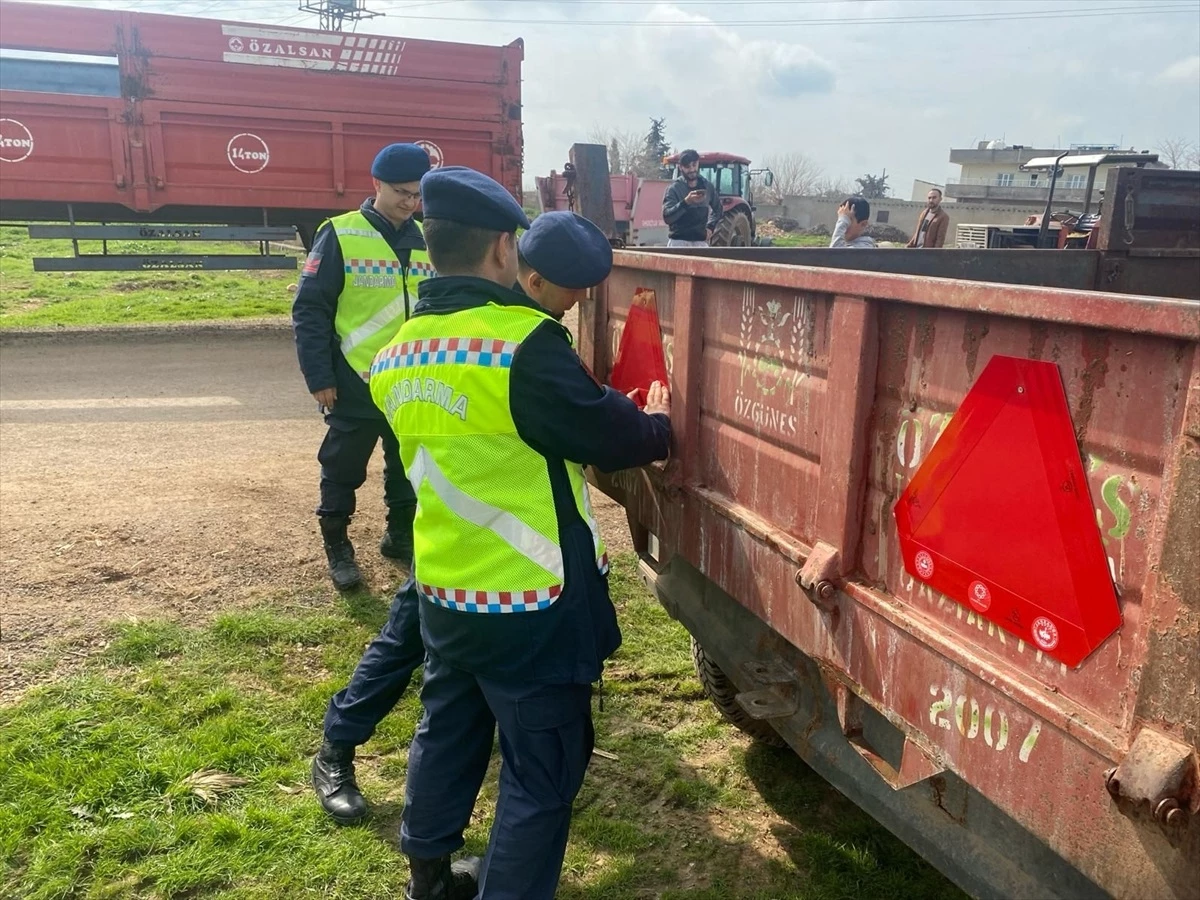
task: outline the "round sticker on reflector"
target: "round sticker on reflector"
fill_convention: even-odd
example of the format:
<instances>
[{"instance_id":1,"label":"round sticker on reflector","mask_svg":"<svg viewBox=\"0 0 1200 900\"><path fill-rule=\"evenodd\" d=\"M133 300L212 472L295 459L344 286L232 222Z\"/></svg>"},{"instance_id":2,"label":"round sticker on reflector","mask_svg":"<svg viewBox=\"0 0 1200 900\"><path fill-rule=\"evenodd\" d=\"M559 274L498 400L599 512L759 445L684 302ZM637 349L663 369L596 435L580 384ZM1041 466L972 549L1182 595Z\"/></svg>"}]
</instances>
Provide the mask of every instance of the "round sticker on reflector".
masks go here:
<instances>
[{"instance_id":1,"label":"round sticker on reflector","mask_svg":"<svg viewBox=\"0 0 1200 900\"><path fill-rule=\"evenodd\" d=\"M1059 634L1057 626L1049 619L1045 617L1039 617L1032 623L1032 635L1035 645L1046 652L1052 650L1059 644Z\"/></svg>"},{"instance_id":2,"label":"round sticker on reflector","mask_svg":"<svg viewBox=\"0 0 1200 900\"><path fill-rule=\"evenodd\" d=\"M969 600L972 606L981 612L985 612L990 607L992 600L989 588L982 581L973 581L969 587Z\"/></svg>"},{"instance_id":3,"label":"round sticker on reflector","mask_svg":"<svg viewBox=\"0 0 1200 900\"><path fill-rule=\"evenodd\" d=\"M924 580L928 580L934 574L934 561L931 555L926 551L922 550L917 553L915 557L915 566L917 575Z\"/></svg>"}]
</instances>

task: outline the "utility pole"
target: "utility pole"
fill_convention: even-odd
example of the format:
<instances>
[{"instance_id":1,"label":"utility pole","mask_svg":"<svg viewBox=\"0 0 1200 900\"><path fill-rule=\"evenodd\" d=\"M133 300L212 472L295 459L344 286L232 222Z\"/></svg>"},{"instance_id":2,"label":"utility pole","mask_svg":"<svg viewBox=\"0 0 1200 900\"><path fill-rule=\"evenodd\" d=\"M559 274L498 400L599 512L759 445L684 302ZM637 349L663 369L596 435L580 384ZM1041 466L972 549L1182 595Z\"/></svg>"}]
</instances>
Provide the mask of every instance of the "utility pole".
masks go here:
<instances>
[{"instance_id":1,"label":"utility pole","mask_svg":"<svg viewBox=\"0 0 1200 900\"><path fill-rule=\"evenodd\" d=\"M298 7L300 11L319 15L319 28L324 31L341 32L346 21L355 23L363 19L368 19L383 15L383 13L369 10L365 7L366 0L300 0Z\"/></svg>"}]
</instances>

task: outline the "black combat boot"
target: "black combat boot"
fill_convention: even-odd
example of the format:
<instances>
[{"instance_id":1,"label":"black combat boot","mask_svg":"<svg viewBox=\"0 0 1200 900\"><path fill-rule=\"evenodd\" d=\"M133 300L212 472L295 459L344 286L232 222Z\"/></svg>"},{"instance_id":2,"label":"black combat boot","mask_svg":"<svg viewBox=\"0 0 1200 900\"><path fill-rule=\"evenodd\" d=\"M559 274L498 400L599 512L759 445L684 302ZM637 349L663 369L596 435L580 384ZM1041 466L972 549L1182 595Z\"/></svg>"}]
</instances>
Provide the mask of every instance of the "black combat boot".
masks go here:
<instances>
[{"instance_id":1,"label":"black combat boot","mask_svg":"<svg viewBox=\"0 0 1200 900\"><path fill-rule=\"evenodd\" d=\"M394 560L411 569L414 554L413 527L416 512L415 507L404 507L388 511L387 530L380 543L380 551L383 556Z\"/></svg>"},{"instance_id":2,"label":"black combat boot","mask_svg":"<svg viewBox=\"0 0 1200 900\"><path fill-rule=\"evenodd\" d=\"M324 741L312 764L312 783L322 807L340 825L350 825L359 822L367 815L367 805L356 783L354 764L355 747L351 744Z\"/></svg>"},{"instance_id":3,"label":"black combat boot","mask_svg":"<svg viewBox=\"0 0 1200 900\"><path fill-rule=\"evenodd\" d=\"M438 859L421 859L408 857L411 876L405 895L406 900L475 900L478 890L478 881L483 860L478 857L468 857L452 863L449 855Z\"/></svg>"},{"instance_id":4,"label":"black combat boot","mask_svg":"<svg viewBox=\"0 0 1200 900\"><path fill-rule=\"evenodd\" d=\"M362 575L355 561L354 549L347 535L347 528L351 519L347 517L324 516L319 518L331 579L338 591L347 591L362 584Z\"/></svg>"}]
</instances>

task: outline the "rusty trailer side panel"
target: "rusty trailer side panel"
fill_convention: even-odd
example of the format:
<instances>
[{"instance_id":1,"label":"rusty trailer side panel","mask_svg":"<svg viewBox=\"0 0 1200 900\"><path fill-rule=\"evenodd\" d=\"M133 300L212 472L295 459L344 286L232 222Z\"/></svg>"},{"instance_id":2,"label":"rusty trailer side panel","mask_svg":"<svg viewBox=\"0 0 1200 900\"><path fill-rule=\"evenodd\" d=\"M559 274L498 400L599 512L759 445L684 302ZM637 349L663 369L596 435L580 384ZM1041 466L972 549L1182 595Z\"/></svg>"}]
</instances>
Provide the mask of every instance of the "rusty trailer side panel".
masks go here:
<instances>
[{"instance_id":1,"label":"rusty trailer side panel","mask_svg":"<svg viewBox=\"0 0 1200 900\"><path fill-rule=\"evenodd\" d=\"M1200 716L1200 302L659 254L620 252L612 275L580 313L580 353L598 375L607 374L635 289L655 290L672 381L675 445L670 463L595 481L628 508L647 581L739 687L751 716L755 705L806 760L971 892L979 896L1200 898L1200 800L1196 748ZM1060 366L1106 552L1119 592L1123 627L1074 671L915 580L904 570L891 507L989 359L995 354L1051 360Z\"/></svg>"}]
</instances>

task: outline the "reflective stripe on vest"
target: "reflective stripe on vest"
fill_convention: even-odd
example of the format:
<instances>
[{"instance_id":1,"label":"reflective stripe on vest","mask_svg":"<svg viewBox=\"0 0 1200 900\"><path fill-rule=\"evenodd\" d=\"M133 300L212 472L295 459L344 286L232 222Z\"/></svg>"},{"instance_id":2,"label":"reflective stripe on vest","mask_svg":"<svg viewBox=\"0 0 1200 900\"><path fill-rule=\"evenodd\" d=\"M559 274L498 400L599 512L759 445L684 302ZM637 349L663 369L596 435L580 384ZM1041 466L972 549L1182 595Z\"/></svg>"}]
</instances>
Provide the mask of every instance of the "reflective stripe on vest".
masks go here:
<instances>
[{"instance_id":1,"label":"reflective stripe on vest","mask_svg":"<svg viewBox=\"0 0 1200 900\"><path fill-rule=\"evenodd\" d=\"M562 595L565 568L547 459L518 437L510 406L510 366L523 340L550 317L530 307L489 305L443 315L419 316L404 323L394 341L377 355L371 368L370 391L400 440L401 458L417 495L414 575L420 592L427 600L450 609L475 613L519 613L547 609ZM592 511L581 465L565 462L576 510L592 532L597 569L606 574L608 561Z\"/></svg>"},{"instance_id":2,"label":"reflective stripe on vest","mask_svg":"<svg viewBox=\"0 0 1200 900\"><path fill-rule=\"evenodd\" d=\"M425 251L411 250L409 272L405 271L395 252L380 233L358 209L329 220L339 243L344 263L344 286L338 300L335 328L343 355L351 366L366 381L371 362L377 351L393 337L416 301L416 288L420 281L436 274Z\"/></svg>"}]
</instances>

